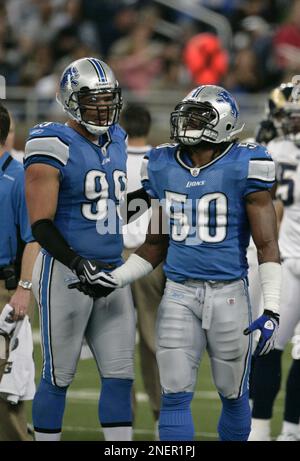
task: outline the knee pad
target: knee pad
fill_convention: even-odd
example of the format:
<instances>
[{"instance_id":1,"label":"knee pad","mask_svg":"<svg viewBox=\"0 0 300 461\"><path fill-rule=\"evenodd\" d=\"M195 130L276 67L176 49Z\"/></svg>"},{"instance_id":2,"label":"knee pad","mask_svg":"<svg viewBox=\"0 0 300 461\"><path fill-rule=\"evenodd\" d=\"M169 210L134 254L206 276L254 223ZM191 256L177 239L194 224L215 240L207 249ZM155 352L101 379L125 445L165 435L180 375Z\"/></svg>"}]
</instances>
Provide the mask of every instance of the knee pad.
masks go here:
<instances>
[{"instance_id":1,"label":"knee pad","mask_svg":"<svg viewBox=\"0 0 300 461\"><path fill-rule=\"evenodd\" d=\"M194 436L194 428L190 406L193 395L191 392L179 392L181 393L164 394L162 397L162 403L159 420L159 432L161 441L186 441L193 440Z\"/></svg>"},{"instance_id":2,"label":"knee pad","mask_svg":"<svg viewBox=\"0 0 300 461\"><path fill-rule=\"evenodd\" d=\"M33 423L36 430L41 431L44 429L49 430L53 430L57 432L61 432L62 421L64 412L67 387L62 387L56 386L43 379L42 379L39 385L33 401L32 411Z\"/></svg>"},{"instance_id":3,"label":"knee pad","mask_svg":"<svg viewBox=\"0 0 300 461\"><path fill-rule=\"evenodd\" d=\"M132 426L131 393L133 380L129 379L107 378L102 378L102 385L99 403L99 418L100 422L103 427L110 427L111 425L126 426Z\"/></svg>"},{"instance_id":4,"label":"knee pad","mask_svg":"<svg viewBox=\"0 0 300 461\"><path fill-rule=\"evenodd\" d=\"M249 403L248 391L237 399L227 399L220 395L223 404L222 411L218 426L218 430L221 441L247 441L251 430L251 413Z\"/></svg>"},{"instance_id":5,"label":"knee pad","mask_svg":"<svg viewBox=\"0 0 300 461\"><path fill-rule=\"evenodd\" d=\"M227 361L219 359L212 357L211 362L212 372L214 381L219 394L228 399L234 399L238 398L241 393L247 389L249 372L250 366L250 360L248 360L245 368L245 360L231 361Z\"/></svg>"},{"instance_id":6,"label":"knee pad","mask_svg":"<svg viewBox=\"0 0 300 461\"><path fill-rule=\"evenodd\" d=\"M164 349L158 351L156 355L158 364L161 384L163 390L165 394L184 392L193 392L196 380L196 371L193 372L193 367L192 362L184 351L176 349Z\"/></svg>"}]
</instances>

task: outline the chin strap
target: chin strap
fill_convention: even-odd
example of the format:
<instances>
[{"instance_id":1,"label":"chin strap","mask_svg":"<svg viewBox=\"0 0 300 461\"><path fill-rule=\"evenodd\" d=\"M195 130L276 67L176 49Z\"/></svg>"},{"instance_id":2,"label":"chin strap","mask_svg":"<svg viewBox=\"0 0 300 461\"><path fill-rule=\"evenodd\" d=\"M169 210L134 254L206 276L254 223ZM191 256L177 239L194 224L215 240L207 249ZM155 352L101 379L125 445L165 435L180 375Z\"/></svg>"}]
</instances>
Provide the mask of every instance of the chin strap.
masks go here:
<instances>
[{"instance_id":1,"label":"chin strap","mask_svg":"<svg viewBox=\"0 0 300 461\"><path fill-rule=\"evenodd\" d=\"M80 122L88 132L94 135L99 136L100 136L106 133L109 129L109 127L95 127L82 121Z\"/></svg>"}]
</instances>

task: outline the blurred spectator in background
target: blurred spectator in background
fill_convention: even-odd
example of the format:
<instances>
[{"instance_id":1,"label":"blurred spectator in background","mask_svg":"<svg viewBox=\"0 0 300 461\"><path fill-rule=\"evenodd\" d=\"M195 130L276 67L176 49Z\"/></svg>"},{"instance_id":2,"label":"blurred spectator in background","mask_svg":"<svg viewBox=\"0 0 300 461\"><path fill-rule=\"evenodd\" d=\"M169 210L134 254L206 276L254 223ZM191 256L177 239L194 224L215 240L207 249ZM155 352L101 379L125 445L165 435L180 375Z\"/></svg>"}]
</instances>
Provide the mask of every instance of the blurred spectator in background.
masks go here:
<instances>
[{"instance_id":1,"label":"blurred spectator in background","mask_svg":"<svg viewBox=\"0 0 300 461\"><path fill-rule=\"evenodd\" d=\"M183 55L184 61L191 75L193 83L199 85L213 84L217 85L221 83L224 76L228 68L228 55L227 51L223 49L219 38L211 33L202 33L196 35L189 40L184 48Z\"/></svg>"},{"instance_id":2,"label":"blurred spectator in background","mask_svg":"<svg viewBox=\"0 0 300 461\"><path fill-rule=\"evenodd\" d=\"M234 31L238 30L241 23L244 18L251 16L258 16L262 18L267 22L272 24L278 22L278 21L288 5L289 7L290 0L236 0L235 3L235 7L232 11L230 18L231 25Z\"/></svg>"},{"instance_id":3,"label":"blurred spectator in background","mask_svg":"<svg viewBox=\"0 0 300 461\"><path fill-rule=\"evenodd\" d=\"M151 85L151 89L156 90L175 90L179 88L187 89L191 86L191 81L190 76L185 66L182 61L182 48L180 44L175 42L171 42L165 45L162 55L162 66L160 74L154 79Z\"/></svg>"},{"instance_id":4,"label":"blurred spectator in background","mask_svg":"<svg viewBox=\"0 0 300 461\"><path fill-rule=\"evenodd\" d=\"M284 71L283 80L290 80L294 74L300 73L300 0L294 0L293 2L286 21L276 32L274 38L274 51L277 61L278 66Z\"/></svg>"},{"instance_id":5,"label":"blurred spectator in background","mask_svg":"<svg viewBox=\"0 0 300 461\"><path fill-rule=\"evenodd\" d=\"M152 38L153 37L155 22L157 18L154 10L146 10L138 19L129 35L115 42L109 50L109 65L114 69L116 76L122 87L132 90L147 91L151 83L157 75L161 72L162 66L162 55L164 47L162 43Z\"/></svg>"},{"instance_id":6,"label":"blurred spectator in background","mask_svg":"<svg viewBox=\"0 0 300 461\"><path fill-rule=\"evenodd\" d=\"M101 49L101 44L96 25L93 21L84 18L83 4L83 0L67 0L65 6L65 22L64 27L61 27L54 39L53 47L55 61L68 54L78 47L78 42L99 53ZM68 56L68 62L70 59Z\"/></svg>"},{"instance_id":7,"label":"blurred spectator in background","mask_svg":"<svg viewBox=\"0 0 300 461\"><path fill-rule=\"evenodd\" d=\"M100 51L102 56L105 57L108 55L108 51L113 42L130 33L131 30L136 21L139 5L141 2L133 0L104 0L98 1L82 0L82 11L85 18L93 22L97 28L101 47Z\"/></svg>"},{"instance_id":8,"label":"blurred spectator in background","mask_svg":"<svg viewBox=\"0 0 300 461\"><path fill-rule=\"evenodd\" d=\"M256 57L261 84L264 88L273 87L273 84L278 82L281 77L281 72L276 64L273 53L273 32L270 25L260 16L254 16L250 15L241 21L241 30L235 35L234 40L236 49L240 49L248 47L252 49Z\"/></svg>"},{"instance_id":9,"label":"blurred spectator in background","mask_svg":"<svg viewBox=\"0 0 300 461\"><path fill-rule=\"evenodd\" d=\"M261 78L258 64L258 60L254 52L250 46L237 51L237 52L233 57L233 61L230 70L224 79L223 82L224 87L230 91L234 92L247 93L251 93L259 91L262 87L261 82Z\"/></svg>"}]
</instances>

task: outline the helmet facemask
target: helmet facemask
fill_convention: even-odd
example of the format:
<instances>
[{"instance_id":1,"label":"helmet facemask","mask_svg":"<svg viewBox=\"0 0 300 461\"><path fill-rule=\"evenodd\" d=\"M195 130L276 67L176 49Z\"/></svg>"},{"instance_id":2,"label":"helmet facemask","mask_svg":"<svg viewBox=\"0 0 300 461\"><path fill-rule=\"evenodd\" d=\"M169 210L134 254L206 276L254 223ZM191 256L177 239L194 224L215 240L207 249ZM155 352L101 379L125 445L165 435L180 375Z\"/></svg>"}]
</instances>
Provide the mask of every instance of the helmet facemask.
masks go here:
<instances>
[{"instance_id":1,"label":"helmet facemask","mask_svg":"<svg viewBox=\"0 0 300 461\"><path fill-rule=\"evenodd\" d=\"M91 133L95 135L101 135L108 131L109 127L118 122L122 106L122 100L120 88L111 89L95 90L86 89L82 88L79 92L73 92L70 97L68 106L71 110L76 113L76 119Z\"/></svg>"},{"instance_id":2,"label":"helmet facemask","mask_svg":"<svg viewBox=\"0 0 300 461\"><path fill-rule=\"evenodd\" d=\"M194 145L198 144L202 141L216 142L218 134L214 127L218 123L219 117L218 113L211 105L203 103L181 102L175 107L175 111L171 113L171 117L170 121L171 125L171 139L173 139L177 142L187 145Z\"/></svg>"}]
</instances>

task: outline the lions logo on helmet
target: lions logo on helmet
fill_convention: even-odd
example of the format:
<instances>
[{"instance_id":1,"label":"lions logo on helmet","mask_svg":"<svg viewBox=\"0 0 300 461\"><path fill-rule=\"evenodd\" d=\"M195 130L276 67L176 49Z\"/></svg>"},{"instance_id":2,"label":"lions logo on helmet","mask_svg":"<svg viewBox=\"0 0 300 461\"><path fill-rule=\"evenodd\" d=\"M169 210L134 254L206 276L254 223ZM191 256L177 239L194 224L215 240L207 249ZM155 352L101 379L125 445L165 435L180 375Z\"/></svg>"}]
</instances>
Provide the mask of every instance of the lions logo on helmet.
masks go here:
<instances>
[{"instance_id":1,"label":"lions logo on helmet","mask_svg":"<svg viewBox=\"0 0 300 461\"><path fill-rule=\"evenodd\" d=\"M122 101L121 90L115 77L109 66L99 59L91 58L82 58L72 63L63 71L57 96L57 100L62 106L64 110L68 115L86 128L91 133L96 136L104 134L111 126L118 122L122 105Z\"/></svg>"},{"instance_id":2,"label":"lions logo on helmet","mask_svg":"<svg viewBox=\"0 0 300 461\"><path fill-rule=\"evenodd\" d=\"M65 89L67 85L73 86L72 85L76 86L78 85L78 81L79 73L75 66L71 66L73 67L68 67L67 69L64 73L61 79L60 85L62 89Z\"/></svg>"},{"instance_id":3,"label":"lions logo on helmet","mask_svg":"<svg viewBox=\"0 0 300 461\"><path fill-rule=\"evenodd\" d=\"M239 111L236 102L233 98L229 92L225 91L221 91L218 95L218 97L217 101L220 102L224 101L230 104L231 108L231 112L234 117L237 118L239 114Z\"/></svg>"},{"instance_id":4,"label":"lions logo on helmet","mask_svg":"<svg viewBox=\"0 0 300 461\"><path fill-rule=\"evenodd\" d=\"M213 143L219 143L230 140L243 129L244 125L240 123L238 106L234 98L228 91L221 87L213 85L203 85L192 90L175 108L174 112L171 113L171 138L180 143L187 145L195 145L202 141L207 141Z\"/></svg>"}]
</instances>

